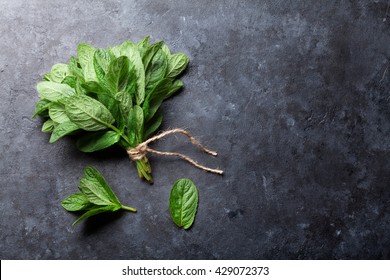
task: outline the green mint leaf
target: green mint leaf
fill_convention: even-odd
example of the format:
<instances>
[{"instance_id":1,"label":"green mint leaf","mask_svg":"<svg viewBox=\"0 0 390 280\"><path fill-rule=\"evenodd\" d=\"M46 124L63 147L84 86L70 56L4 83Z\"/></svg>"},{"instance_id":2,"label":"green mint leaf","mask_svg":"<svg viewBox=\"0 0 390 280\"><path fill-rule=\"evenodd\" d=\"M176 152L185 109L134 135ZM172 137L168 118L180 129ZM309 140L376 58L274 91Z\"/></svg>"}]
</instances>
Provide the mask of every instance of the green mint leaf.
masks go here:
<instances>
[{"instance_id":1,"label":"green mint leaf","mask_svg":"<svg viewBox=\"0 0 390 280\"><path fill-rule=\"evenodd\" d=\"M102 49L97 49L94 55L93 62L95 73L100 86L106 91L113 93L113 89L110 86L106 78L106 74L108 73L110 65L112 61L112 60L116 58L108 51L106 51Z\"/></svg>"},{"instance_id":2,"label":"green mint leaf","mask_svg":"<svg viewBox=\"0 0 390 280\"><path fill-rule=\"evenodd\" d=\"M183 178L175 182L170 194L169 202L169 206L170 212L172 219L177 226L187 229L192 225L197 211L198 203L198 192L196 187L192 181L188 179Z\"/></svg>"},{"instance_id":3,"label":"green mint leaf","mask_svg":"<svg viewBox=\"0 0 390 280\"><path fill-rule=\"evenodd\" d=\"M148 36L138 42L137 44L138 50L140 54L141 57L145 57L144 56L148 48L150 37L151 36Z\"/></svg>"},{"instance_id":4,"label":"green mint leaf","mask_svg":"<svg viewBox=\"0 0 390 280\"><path fill-rule=\"evenodd\" d=\"M171 87L166 95L164 99L166 99L170 97L178 91L182 89L183 87L183 82L180 80L176 80Z\"/></svg>"},{"instance_id":5,"label":"green mint leaf","mask_svg":"<svg viewBox=\"0 0 390 280\"><path fill-rule=\"evenodd\" d=\"M112 190L106 182L104 178L94 167L90 166L88 166L84 171L84 177L88 180L95 183L96 184L101 186L110 199L111 202L115 204L120 206L121 204L120 202Z\"/></svg>"},{"instance_id":6,"label":"green mint leaf","mask_svg":"<svg viewBox=\"0 0 390 280\"><path fill-rule=\"evenodd\" d=\"M157 111L166 97L169 91L172 87L172 80L167 78L164 79L159 81L159 82L150 93L145 101L144 105L143 106L144 112L147 113L145 117L145 120L150 120L154 115Z\"/></svg>"},{"instance_id":7,"label":"green mint leaf","mask_svg":"<svg viewBox=\"0 0 390 280\"><path fill-rule=\"evenodd\" d=\"M131 146L135 146L143 141L144 118L142 107L136 105L130 110L129 114L128 125L128 136Z\"/></svg>"},{"instance_id":8,"label":"green mint leaf","mask_svg":"<svg viewBox=\"0 0 390 280\"><path fill-rule=\"evenodd\" d=\"M52 132L55 127L56 123L52 120L50 119L43 123L42 130L42 132Z\"/></svg>"},{"instance_id":9,"label":"green mint leaf","mask_svg":"<svg viewBox=\"0 0 390 280\"><path fill-rule=\"evenodd\" d=\"M168 64L167 58L165 53L160 49L153 58L153 59L146 72L146 95L148 95L153 88L164 78L167 70Z\"/></svg>"},{"instance_id":10,"label":"green mint leaf","mask_svg":"<svg viewBox=\"0 0 390 280\"><path fill-rule=\"evenodd\" d=\"M79 44L77 49L78 57L78 61L83 71L83 74L85 81L97 81L96 73L95 72L93 62L94 54L96 50L95 48L87 44L83 43L82 43L80 44Z\"/></svg>"},{"instance_id":11,"label":"green mint leaf","mask_svg":"<svg viewBox=\"0 0 390 280\"><path fill-rule=\"evenodd\" d=\"M63 137L72 133L78 130L79 128L78 126L70 121L66 121L57 125L56 126L52 132L49 142L52 143L56 142L58 140Z\"/></svg>"},{"instance_id":12,"label":"green mint leaf","mask_svg":"<svg viewBox=\"0 0 390 280\"><path fill-rule=\"evenodd\" d=\"M51 101L44 99L40 99L35 105L35 111L33 116L31 117L34 118L38 115L43 117L47 117L48 115L48 109L51 103Z\"/></svg>"},{"instance_id":13,"label":"green mint leaf","mask_svg":"<svg viewBox=\"0 0 390 280\"><path fill-rule=\"evenodd\" d=\"M144 101L145 97L145 71L139 51L137 45L130 41L127 41L122 44L111 49L116 57L124 56L128 57L131 64L134 68L136 80L136 102L139 106Z\"/></svg>"},{"instance_id":14,"label":"green mint leaf","mask_svg":"<svg viewBox=\"0 0 390 280\"><path fill-rule=\"evenodd\" d=\"M148 68L149 64L158 51L162 49L161 48L164 42L162 41L160 41L160 42L152 44L148 47L145 53L142 57L142 60L144 67L145 72Z\"/></svg>"},{"instance_id":15,"label":"green mint leaf","mask_svg":"<svg viewBox=\"0 0 390 280\"><path fill-rule=\"evenodd\" d=\"M152 119L147 122L146 129L144 133L144 138L147 139L154 134L161 125L162 124L163 116L161 108L160 108L153 117Z\"/></svg>"},{"instance_id":16,"label":"green mint leaf","mask_svg":"<svg viewBox=\"0 0 390 280\"><path fill-rule=\"evenodd\" d=\"M120 140L120 136L117 132L111 131L98 131L100 132L89 133L83 136L77 140L76 145L79 150L83 152L92 152L104 149L109 147L113 145L119 141Z\"/></svg>"},{"instance_id":17,"label":"green mint leaf","mask_svg":"<svg viewBox=\"0 0 390 280\"><path fill-rule=\"evenodd\" d=\"M162 50L165 54L168 60L171 56L171 53L167 45L165 44L163 44L162 49Z\"/></svg>"},{"instance_id":18,"label":"green mint leaf","mask_svg":"<svg viewBox=\"0 0 390 280\"><path fill-rule=\"evenodd\" d=\"M65 107L62 105L58 103L52 103L49 108L49 115L52 120L57 123L61 123L65 122L70 121L68 117L65 112Z\"/></svg>"},{"instance_id":19,"label":"green mint leaf","mask_svg":"<svg viewBox=\"0 0 390 280\"><path fill-rule=\"evenodd\" d=\"M93 206L87 198L83 193L76 193L74 194L69 196L63 200L61 204L63 208L64 208L68 211L77 211L84 210Z\"/></svg>"},{"instance_id":20,"label":"green mint leaf","mask_svg":"<svg viewBox=\"0 0 390 280\"><path fill-rule=\"evenodd\" d=\"M75 94L75 90L68 85L64 84L61 84L49 81L44 81L37 84L37 90L39 94L42 99L46 99L50 101L56 101L65 97L71 96Z\"/></svg>"},{"instance_id":21,"label":"green mint leaf","mask_svg":"<svg viewBox=\"0 0 390 280\"><path fill-rule=\"evenodd\" d=\"M102 206L98 207L98 206L91 209L86 212L81 216L72 224L73 226L86 219L90 217L101 213L108 212L112 212L116 211L120 209L121 208L115 205L109 205L107 206Z\"/></svg>"},{"instance_id":22,"label":"green mint leaf","mask_svg":"<svg viewBox=\"0 0 390 280\"><path fill-rule=\"evenodd\" d=\"M178 53L171 56L168 61L168 68L167 72L166 77L171 78L173 78L180 74L187 66L189 62L189 60L187 56L185 54L181 53Z\"/></svg>"},{"instance_id":23,"label":"green mint leaf","mask_svg":"<svg viewBox=\"0 0 390 280\"><path fill-rule=\"evenodd\" d=\"M94 54L94 61L93 61L96 74L99 74L96 72L96 68L100 69L99 70L99 72L102 72L104 78L104 75L108 72L109 66L111 62L115 57L110 51L107 51L103 49L97 49Z\"/></svg>"},{"instance_id":24,"label":"green mint leaf","mask_svg":"<svg viewBox=\"0 0 390 280\"><path fill-rule=\"evenodd\" d=\"M109 110L102 104L98 101L90 97L83 95L77 95L66 99L65 108L66 113L70 120L77 125L82 129L88 131L97 131L106 129L111 128L115 120Z\"/></svg>"},{"instance_id":25,"label":"green mint leaf","mask_svg":"<svg viewBox=\"0 0 390 280\"><path fill-rule=\"evenodd\" d=\"M74 76L66 76L62 81L61 83L64 84L66 84L73 88L76 88L77 84L77 78Z\"/></svg>"},{"instance_id":26,"label":"green mint leaf","mask_svg":"<svg viewBox=\"0 0 390 280\"><path fill-rule=\"evenodd\" d=\"M56 64L51 68L51 72L48 74L50 81L52 81L58 83L62 83L65 77L70 75L70 72L67 64L66 64L58 63L60 64Z\"/></svg>"},{"instance_id":27,"label":"green mint leaf","mask_svg":"<svg viewBox=\"0 0 390 280\"><path fill-rule=\"evenodd\" d=\"M102 87L98 82L92 81L87 81L89 82L84 82L80 84L81 86L85 91L94 93L99 94L104 94L108 95L110 94L106 92L108 91Z\"/></svg>"},{"instance_id":28,"label":"green mint leaf","mask_svg":"<svg viewBox=\"0 0 390 280\"><path fill-rule=\"evenodd\" d=\"M126 56L122 56L115 59L110 63L107 74L105 78L106 79L108 84L109 84L108 89L112 92L110 93L115 94L119 91L124 90L127 88L128 84L133 77L130 77L129 72L130 74L130 61Z\"/></svg>"},{"instance_id":29,"label":"green mint leaf","mask_svg":"<svg viewBox=\"0 0 390 280\"><path fill-rule=\"evenodd\" d=\"M68 66L70 74L70 75L74 76L79 80L82 82L84 82L84 76L83 69L80 67L79 66L78 59L77 59L72 56L69 61Z\"/></svg>"},{"instance_id":30,"label":"green mint leaf","mask_svg":"<svg viewBox=\"0 0 390 280\"><path fill-rule=\"evenodd\" d=\"M131 95L132 88L129 87L128 90L119 91L115 96L116 99L119 103L120 113L121 111L122 117L125 120L129 119L128 118L129 112L132 107L132 93ZM134 85L135 85L135 83L131 83Z\"/></svg>"},{"instance_id":31,"label":"green mint leaf","mask_svg":"<svg viewBox=\"0 0 390 280\"><path fill-rule=\"evenodd\" d=\"M79 188L82 193L86 195L86 196L90 202L96 205L102 205L104 206L109 205L113 205L115 204L111 201L109 196L105 190L100 184L93 180L89 180L88 178L83 178L80 180L80 184Z\"/></svg>"}]
</instances>

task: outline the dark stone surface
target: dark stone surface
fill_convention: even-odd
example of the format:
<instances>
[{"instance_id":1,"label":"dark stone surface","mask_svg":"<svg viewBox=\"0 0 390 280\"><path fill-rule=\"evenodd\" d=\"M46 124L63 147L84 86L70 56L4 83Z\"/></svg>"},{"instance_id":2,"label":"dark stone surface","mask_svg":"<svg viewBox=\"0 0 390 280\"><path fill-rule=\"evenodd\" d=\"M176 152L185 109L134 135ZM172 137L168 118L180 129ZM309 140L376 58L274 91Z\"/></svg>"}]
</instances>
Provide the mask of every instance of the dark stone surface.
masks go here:
<instances>
[{"instance_id":1,"label":"dark stone surface","mask_svg":"<svg viewBox=\"0 0 390 280\"><path fill-rule=\"evenodd\" d=\"M389 171L390 131L389 117L390 79L390 1L369 1L191 1L91 1L1 0L0 5L0 177L0 259L390 259L390 175ZM220 166L227 173L222 177L201 171L180 160L151 156L156 185L151 186L137 178L135 167L119 149L90 155L76 151L73 138L66 138L54 144L48 144L49 135L40 131L42 120L31 118L38 97L34 86L53 64L66 61L75 53L78 42L87 42L99 48L117 44L127 39L136 41L149 34L154 41L164 39L174 52L186 52L192 61L184 77L185 91L164 104L165 116L163 128L182 127L189 130L208 146L219 151L220 157L212 158L199 152L180 137L167 139L154 145L156 149L181 151L209 166ZM61 199L75 191L85 165L94 165L101 171L123 202L138 208L138 214L122 213L94 218L75 227L70 226L76 217L60 208ZM200 204L195 223L189 231L178 229L171 221L167 203L171 185L180 177L191 178L199 188Z\"/></svg>"}]
</instances>

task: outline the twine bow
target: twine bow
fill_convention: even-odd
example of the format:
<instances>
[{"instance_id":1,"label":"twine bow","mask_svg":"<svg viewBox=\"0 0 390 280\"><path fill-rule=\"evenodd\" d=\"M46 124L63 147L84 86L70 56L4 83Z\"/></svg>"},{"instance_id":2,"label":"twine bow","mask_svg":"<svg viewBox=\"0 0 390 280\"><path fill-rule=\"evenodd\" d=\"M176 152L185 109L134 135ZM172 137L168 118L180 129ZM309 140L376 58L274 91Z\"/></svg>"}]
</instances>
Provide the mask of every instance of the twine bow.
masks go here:
<instances>
[{"instance_id":1,"label":"twine bow","mask_svg":"<svg viewBox=\"0 0 390 280\"><path fill-rule=\"evenodd\" d=\"M183 129L178 128L172 129L161 133L141 143L137 146L127 151L128 154L131 160L136 161L141 159L145 157L149 152L154 153L159 155L170 156L176 156L181 158L187 161L193 165L203 170L214 173L219 174L223 174L223 171L219 169L215 169L209 168L198 163L189 157L179 153L175 152L164 152L155 150L148 147L148 144L155 141L160 139L168 135L176 133L180 133L188 137L193 145L197 146L201 150L213 156L217 156L217 152L210 150L205 147L198 141L187 131Z\"/></svg>"}]
</instances>

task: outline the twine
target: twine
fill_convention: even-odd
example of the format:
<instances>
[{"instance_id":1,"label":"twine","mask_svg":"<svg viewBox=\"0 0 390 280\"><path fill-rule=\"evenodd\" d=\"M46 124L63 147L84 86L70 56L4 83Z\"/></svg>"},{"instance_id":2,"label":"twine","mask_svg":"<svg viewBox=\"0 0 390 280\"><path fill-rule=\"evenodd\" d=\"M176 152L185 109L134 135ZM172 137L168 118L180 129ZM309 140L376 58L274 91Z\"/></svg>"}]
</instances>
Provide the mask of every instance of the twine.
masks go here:
<instances>
[{"instance_id":1,"label":"twine","mask_svg":"<svg viewBox=\"0 0 390 280\"><path fill-rule=\"evenodd\" d=\"M170 156L176 156L181 158L185 160L195 166L203 170L214 173L223 175L223 171L219 169L215 169L209 168L198 163L189 157L179 153L175 152L167 152L159 151L149 148L148 145L150 143L158 140L166 136L171 134L180 133L188 137L193 145L197 146L201 150L213 156L217 156L217 152L210 150L205 147L198 141L187 131L183 129L178 128L172 129L161 133L155 136L150 138L137 146L127 151L128 154L131 160L135 161L140 160L145 157L149 153L154 153L159 155Z\"/></svg>"}]
</instances>

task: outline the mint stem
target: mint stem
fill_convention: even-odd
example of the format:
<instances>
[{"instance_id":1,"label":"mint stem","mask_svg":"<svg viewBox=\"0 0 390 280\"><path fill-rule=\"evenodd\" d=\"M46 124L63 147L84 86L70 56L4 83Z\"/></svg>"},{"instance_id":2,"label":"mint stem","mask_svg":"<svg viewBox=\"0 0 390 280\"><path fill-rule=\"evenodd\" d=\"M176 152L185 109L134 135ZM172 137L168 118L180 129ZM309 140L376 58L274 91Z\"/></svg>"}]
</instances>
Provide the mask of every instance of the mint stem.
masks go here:
<instances>
[{"instance_id":1,"label":"mint stem","mask_svg":"<svg viewBox=\"0 0 390 280\"><path fill-rule=\"evenodd\" d=\"M134 208L123 205L121 205L121 208L125 210L127 210L132 212L136 212L138 211Z\"/></svg>"}]
</instances>

